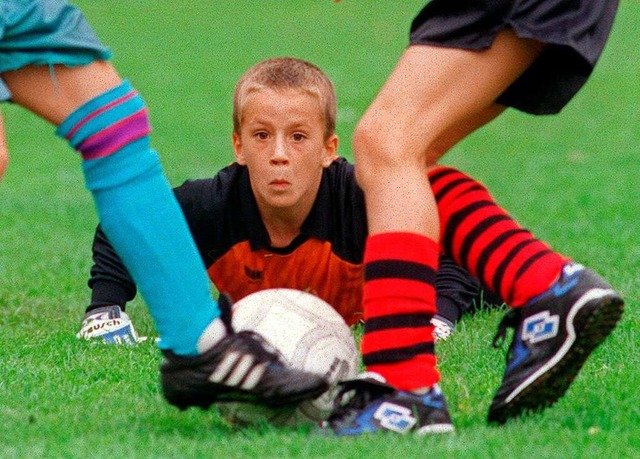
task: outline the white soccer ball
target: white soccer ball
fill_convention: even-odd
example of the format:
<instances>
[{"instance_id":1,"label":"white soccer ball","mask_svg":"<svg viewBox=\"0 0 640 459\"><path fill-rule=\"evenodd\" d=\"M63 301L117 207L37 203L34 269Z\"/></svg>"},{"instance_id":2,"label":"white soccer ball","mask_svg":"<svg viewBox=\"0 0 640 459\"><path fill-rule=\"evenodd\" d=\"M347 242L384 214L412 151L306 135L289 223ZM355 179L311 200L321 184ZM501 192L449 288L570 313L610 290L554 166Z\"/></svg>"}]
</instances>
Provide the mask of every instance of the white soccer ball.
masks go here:
<instances>
[{"instance_id":1,"label":"white soccer ball","mask_svg":"<svg viewBox=\"0 0 640 459\"><path fill-rule=\"evenodd\" d=\"M221 403L217 405L223 417L233 424L253 425L265 422L280 426L290 426L321 422L327 418L333 407L333 402L338 390L337 382L355 377L359 366L359 356L352 333L340 315L327 303L314 295L298 290L280 288L256 292L242 299L233 306L232 323L236 331L250 330L259 334L280 353L282 357L291 367L323 375L331 384L331 388L319 397L293 406L280 408L246 403Z\"/></svg>"}]
</instances>

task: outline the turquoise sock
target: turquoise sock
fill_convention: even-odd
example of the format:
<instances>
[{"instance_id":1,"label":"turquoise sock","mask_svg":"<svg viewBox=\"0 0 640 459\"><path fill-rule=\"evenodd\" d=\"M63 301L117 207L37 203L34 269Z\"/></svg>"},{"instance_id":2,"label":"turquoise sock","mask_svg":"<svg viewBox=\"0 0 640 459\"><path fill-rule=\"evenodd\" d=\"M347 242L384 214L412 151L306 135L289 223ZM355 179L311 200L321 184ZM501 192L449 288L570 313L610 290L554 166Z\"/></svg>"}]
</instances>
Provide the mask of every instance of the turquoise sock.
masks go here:
<instances>
[{"instance_id":1,"label":"turquoise sock","mask_svg":"<svg viewBox=\"0 0 640 459\"><path fill-rule=\"evenodd\" d=\"M150 146L148 134L150 130L146 108L143 100L127 81L106 92L77 109L55 131L82 154L86 186L92 192L103 230L129 270L147 304L161 338L160 347L182 355L195 355L197 341L211 321L220 316L220 311L210 294L208 277L178 203L165 177L157 154Z\"/></svg>"}]
</instances>

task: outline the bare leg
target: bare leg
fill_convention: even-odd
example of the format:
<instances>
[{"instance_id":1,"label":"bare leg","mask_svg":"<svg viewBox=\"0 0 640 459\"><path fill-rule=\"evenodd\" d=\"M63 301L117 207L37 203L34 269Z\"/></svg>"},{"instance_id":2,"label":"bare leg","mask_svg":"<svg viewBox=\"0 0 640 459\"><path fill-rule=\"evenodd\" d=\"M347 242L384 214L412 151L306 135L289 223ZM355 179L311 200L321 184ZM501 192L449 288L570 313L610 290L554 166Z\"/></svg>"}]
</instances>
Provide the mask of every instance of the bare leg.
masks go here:
<instances>
[{"instance_id":1,"label":"bare leg","mask_svg":"<svg viewBox=\"0 0 640 459\"><path fill-rule=\"evenodd\" d=\"M537 43L520 39L507 29L499 35L490 49L480 52L425 46L413 46L407 49L383 88L358 125L354 137L357 178L364 191L370 230L364 257L365 281L363 296L365 331L362 342L363 361L369 370L381 374L390 384L404 390L424 390L439 381L433 347L431 319L436 312L434 280L438 267L440 225L437 206L426 172L449 148L474 130L488 122L504 110L493 101L534 61L541 48ZM404 324L409 316L413 327L408 331Z\"/></svg>"},{"instance_id":2,"label":"bare leg","mask_svg":"<svg viewBox=\"0 0 640 459\"><path fill-rule=\"evenodd\" d=\"M482 111L452 126L438 138L432 142L427 153L427 158L439 158L443 156L455 145L476 130L493 120L505 110L506 106L494 103Z\"/></svg>"},{"instance_id":3,"label":"bare leg","mask_svg":"<svg viewBox=\"0 0 640 459\"><path fill-rule=\"evenodd\" d=\"M122 80L109 62L96 61L86 66L70 68L62 65L55 65L53 74L47 66L29 66L13 71L3 73L2 77L11 91L13 101L35 113L55 125L59 125L67 116L84 103L120 84Z\"/></svg>"},{"instance_id":4,"label":"bare leg","mask_svg":"<svg viewBox=\"0 0 640 459\"><path fill-rule=\"evenodd\" d=\"M492 117L491 111L500 112L494 101L533 61L542 49L542 44L519 38L508 29L499 34L491 48L481 52L426 46L412 46L405 51L396 68L356 128L353 143L358 179L364 190L371 233L405 231L426 235L438 241L439 227L435 202L428 192L427 167L434 164L449 146L459 140L461 123ZM462 129L463 133L475 128L477 123L472 123L473 128Z\"/></svg>"},{"instance_id":5,"label":"bare leg","mask_svg":"<svg viewBox=\"0 0 640 459\"><path fill-rule=\"evenodd\" d=\"M82 155L86 186L92 193L102 227L131 274L148 305L162 339L161 347L172 350L181 355L194 355L199 352L198 343L205 329L211 329L204 341L205 348L223 337L225 330L221 321L215 321L212 328L207 328L220 313L211 298L208 278L179 206L164 175L157 155L150 145L148 135L150 129L145 102L133 88L124 84L111 64L103 61L96 61L88 65L76 67L56 66L29 66L2 74L3 79L11 91L14 102L30 110L58 127L57 133L65 138Z\"/></svg>"}]
</instances>

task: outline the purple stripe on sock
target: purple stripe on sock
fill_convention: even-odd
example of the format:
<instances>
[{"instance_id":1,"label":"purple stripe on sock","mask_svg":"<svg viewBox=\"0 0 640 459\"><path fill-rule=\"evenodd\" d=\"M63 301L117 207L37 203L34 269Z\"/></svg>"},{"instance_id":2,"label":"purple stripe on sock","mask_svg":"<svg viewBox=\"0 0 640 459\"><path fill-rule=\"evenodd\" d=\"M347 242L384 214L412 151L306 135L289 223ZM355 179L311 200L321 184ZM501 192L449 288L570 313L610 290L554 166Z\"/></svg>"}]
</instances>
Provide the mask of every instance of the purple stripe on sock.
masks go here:
<instances>
[{"instance_id":1,"label":"purple stripe on sock","mask_svg":"<svg viewBox=\"0 0 640 459\"><path fill-rule=\"evenodd\" d=\"M131 91L118 99L116 99L108 104L101 107L92 112L82 119L66 134L65 139L70 140L77 131L85 124L92 119L115 106L116 106L125 102L138 95L138 93L134 90Z\"/></svg>"},{"instance_id":2,"label":"purple stripe on sock","mask_svg":"<svg viewBox=\"0 0 640 459\"><path fill-rule=\"evenodd\" d=\"M150 133L150 127L147 114L147 109L145 108L140 110L97 133L88 138L77 147L81 154L84 160L94 159L107 156L117 151L126 145Z\"/></svg>"}]
</instances>

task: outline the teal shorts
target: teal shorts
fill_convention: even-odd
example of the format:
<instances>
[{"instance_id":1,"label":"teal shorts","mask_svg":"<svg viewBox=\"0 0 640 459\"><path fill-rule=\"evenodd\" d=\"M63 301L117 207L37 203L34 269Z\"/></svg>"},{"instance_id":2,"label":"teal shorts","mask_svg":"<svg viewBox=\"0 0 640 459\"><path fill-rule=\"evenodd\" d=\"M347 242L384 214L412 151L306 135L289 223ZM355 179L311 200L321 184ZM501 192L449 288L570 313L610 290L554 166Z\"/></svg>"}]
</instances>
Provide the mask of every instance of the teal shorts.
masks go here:
<instances>
[{"instance_id":1,"label":"teal shorts","mask_svg":"<svg viewBox=\"0 0 640 459\"><path fill-rule=\"evenodd\" d=\"M97 60L107 60L111 58L111 51L103 45L78 8L73 6L62 0L0 0L0 72L19 69L28 65L45 65L62 64L68 66L86 65ZM0 77L0 101L10 100L12 95Z\"/></svg>"}]
</instances>

